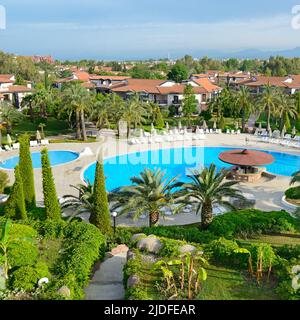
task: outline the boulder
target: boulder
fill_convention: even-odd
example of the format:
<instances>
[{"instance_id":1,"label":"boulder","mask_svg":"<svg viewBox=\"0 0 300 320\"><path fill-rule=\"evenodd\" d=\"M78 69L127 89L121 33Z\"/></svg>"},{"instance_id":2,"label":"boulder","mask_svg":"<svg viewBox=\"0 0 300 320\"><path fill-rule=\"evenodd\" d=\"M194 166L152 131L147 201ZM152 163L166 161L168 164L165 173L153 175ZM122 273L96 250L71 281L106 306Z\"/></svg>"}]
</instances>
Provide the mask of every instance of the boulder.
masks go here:
<instances>
[{"instance_id":1,"label":"boulder","mask_svg":"<svg viewBox=\"0 0 300 320\"><path fill-rule=\"evenodd\" d=\"M136 259L136 255L135 252L134 252L130 250L127 252L127 261Z\"/></svg>"},{"instance_id":2,"label":"boulder","mask_svg":"<svg viewBox=\"0 0 300 320\"><path fill-rule=\"evenodd\" d=\"M134 242L139 239L143 237L147 237L145 234L141 233L137 234L135 234L132 236L130 241L133 242Z\"/></svg>"},{"instance_id":3,"label":"boulder","mask_svg":"<svg viewBox=\"0 0 300 320\"><path fill-rule=\"evenodd\" d=\"M127 288L132 288L136 286L140 281L139 277L136 275L131 275L128 279L127 284Z\"/></svg>"},{"instance_id":4,"label":"boulder","mask_svg":"<svg viewBox=\"0 0 300 320\"><path fill-rule=\"evenodd\" d=\"M192 245L187 244L187 245L180 246L179 249L180 254L190 253L194 253L196 251L196 247Z\"/></svg>"},{"instance_id":5,"label":"boulder","mask_svg":"<svg viewBox=\"0 0 300 320\"><path fill-rule=\"evenodd\" d=\"M146 251L150 253L158 254L161 249L162 249L163 245L162 243L157 237L153 236L148 236L147 238L143 238L137 242L137 249Z\"/></svg>"},{"instance_id":6,"label":"boulder","mask_svg":"<svg viewBox=\"0 0 300 320\"><path fill-rule=\"evenodd\" d=\"M129 249L128 248L126 245L122 244L111 250L111 255L113 256L123 253L127 253Z\"/></svg>"},{"instance_id":7,"label":"boulder","mask_svg":"<svg viewBox=\"0 0 300 320\"><path fill-rule=\"evenodd\" d=\"M60 295L66 298L70 298L71 297L71 293L70 289L67 286L63 286L56 292Z\"/></svg>"}]
</instances>

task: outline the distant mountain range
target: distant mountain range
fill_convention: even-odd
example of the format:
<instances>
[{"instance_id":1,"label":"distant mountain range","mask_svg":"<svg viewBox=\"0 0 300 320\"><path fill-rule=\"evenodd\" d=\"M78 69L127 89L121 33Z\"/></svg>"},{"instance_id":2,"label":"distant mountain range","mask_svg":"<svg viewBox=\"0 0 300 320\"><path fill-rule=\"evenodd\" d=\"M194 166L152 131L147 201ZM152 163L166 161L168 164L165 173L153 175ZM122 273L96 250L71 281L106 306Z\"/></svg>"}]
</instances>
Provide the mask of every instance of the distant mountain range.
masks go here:
<instances>
[{"instance_id":1,"label":"distant mountain range","mask_svg":"<svg viewBox=\"0 0 300 320\"><path fill-rule=\"evenodd\" d=\"M278 51L265 51L254 49L245 50L237 52L219 52L215 51L199 52L195 55L199 56L208 56L212 58L219 59L237 58L240 59L267 59L271 56L283 56L287 58L289 58L300 57L300 47L297 47L297 48Z\"/></svg>"}]
</instances>

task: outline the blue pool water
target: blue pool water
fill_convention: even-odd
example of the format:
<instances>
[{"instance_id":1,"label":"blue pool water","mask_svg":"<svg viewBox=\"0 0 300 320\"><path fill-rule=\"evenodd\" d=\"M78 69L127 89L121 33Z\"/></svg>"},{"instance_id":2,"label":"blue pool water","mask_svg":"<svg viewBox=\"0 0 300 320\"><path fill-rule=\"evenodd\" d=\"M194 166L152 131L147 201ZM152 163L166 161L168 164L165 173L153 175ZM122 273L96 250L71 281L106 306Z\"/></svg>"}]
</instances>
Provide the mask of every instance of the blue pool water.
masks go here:
<instances>
[{"instance_id":1,"label":"blue pool water","mask_svg":"<svg viewBox=\"0 0 300 320\"><path fill-rule=\"evenodd\" d=\"M212 162L219 168L228 168L232 166L219 161L218 157L220 153L234 148L212 147L193 147L189 148L167 149L130 154L104 160L104 169L105 173L107 190L111 191L119 187L131 184L130 177L137 176L142 172L144 168L160 168L166 172L166 176L170 178L179 175L181 181L186 181L186 175L190 173L190 170L198 169L204 166L209 166ZM267 166L269 172L277 175L290 176L300 169L300 156L276 152L264 151L273 155L275 159L274 163ZM94 182L95 164L93 164L85 170L84 175L85 181Z\"/></svg>"},{"instance_id":2,"label":"blue pool water","mask_svg":"<svg viewBox=\"0 0 300 320\"><path fill-rule=\"evenodd\" d=\"M76 160L79 156L77 153L69 151L48 151L49 155L51 166L54 166L67 163ZM17 156L12 158L11 158L0 163L0 168L7 169L14 169L19 162L19 157ZM33 161L33 167L36 169L41 168L41 153L39 152L34 152L36 153L31 153L32 163Z\"/></svg>"}]
</instances>

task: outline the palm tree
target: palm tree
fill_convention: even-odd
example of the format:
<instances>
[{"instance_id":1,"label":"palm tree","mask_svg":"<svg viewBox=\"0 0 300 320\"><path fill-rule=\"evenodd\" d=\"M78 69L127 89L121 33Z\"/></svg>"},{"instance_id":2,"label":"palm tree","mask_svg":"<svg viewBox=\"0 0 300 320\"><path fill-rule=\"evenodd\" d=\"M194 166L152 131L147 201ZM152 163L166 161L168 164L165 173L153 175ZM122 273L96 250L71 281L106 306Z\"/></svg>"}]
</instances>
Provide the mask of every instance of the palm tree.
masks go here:
<instances>
[{"instance_id":1,"label":"palm tree","mask_svg":"<svg viewBox=\"0 0 300 320\"><path fill-rule=\"evenodd\" d=\"M96 122L96 126L100 129L102 129L105 125L109 125L110 124L111 112L111 107L110 100L109 96L99 95L98 94L93 105L93 109L91 112L90 118L91 120Z\"/></svg>"},{"instance_id":2,"label":"palm tree","mask_svg":"<svg viewBox=\"0 0 300 320\"><path fill-rule=\"evenodd\" d=\"M145 106L138 95L136 94L130 99L128 101L126 105L126 109L124 110L123 117L124 120L127 121L128 129L127 133L127 137L129 137L130 133L131 125L133 124L135 129L139 125L141 126L142 124L145 120L144 116L147 114Z\"/></svg>"},{"instance_id":3,"label":"palm tree","mask_svg":"<svg viewBox=\"0 0 300 320\"><path fill-rule=\"evenodd\" d=\"M242 86L237 92L234 97L235 99L235 104L240 115L241 113L242 115L242 128L243 132L245 132L246 126L246 118L254 109L254 107L252 103L252 98L250 92L248 88L244 86Z\"/></svg>"},{"instance_id":4,"label":"palm tree","mask_svg":"<svg viewBox=\"0 0 300 320\"><path fill-rule=\"evenodd\" d=\"M161 113L160 106L156 103L152 101L147 104L148 114L148 120L151 116L151 121L152 123L156 123L158 118L159 117Z\"/></svg>"},{"instance_id":5,"label":"palm tree","mask_svg":"<svg viewBox=\"0 0 300 320\"><path fill-rule=\"evenodd\" d=\"M87 142L87 136L85 126L85 112L87 112L91 104L91 97L89 93L86 89L81 86L81 84L76 82L66 89L63 93L63 100L65 104L65 109L75 113L76 117L76 139L82 139Z\"/></svg>"},{"instance_id":6,"label":"palm tree","mask_svg":"<svg viewBox=\"0 0 300 320\"><path fill-rule=\"evenodd\" d=\"M278 114L281 121L281 122L280 126L282 131L284 125L288 131L291 127L291 124L290 119L296 119L298 115L297 107L293 102L291 98L286 95L282 93L282 94L279 95L278 100L278 105L277 114Z\"/></svg>"},{"instance_id":7,"label":"palm tree","mask_svg":"<svg viewBox=\"0 0 300 320\"><path fill-rule=\"evenodd\" d=\"M295 173L294 172L293 177L291 181L291 185L296 183L300 183L300 171L299 171Z\"/></svg>"},{"instance_id":8,"label":"palm tree","mask_svg":"<svg viewBox=\"0 0 300 320\"><path fill-rule=\"evenodd\" d=\"M142 172L141 172L139 177L135 177L131 178L132 186L122 187L112 192L109 196L109 198L112 204L112 210L120 210L120 214L127 214L133 212L134 214L133 218L137 218L143 214L147 214L149 217L149 223L150 227L155 226L159 221L159 217L164 214L163 208L169 208L174 213L178 213L178 208L173 209L172 205L175 201L177 197L177 192L172 192L177 186L176 177L169 180L165 177L165 173L158 169L153 171L147 168Z\"/></svg>"},{"instance_id":9,"label":"palm tree","mask_svg":"<svg viewBox=\"0 0 300 320\"><path fill-rule=\"evenodd\" d=\"M240 191L232 187L239 183L235 181L225 182L226 177L229 173L227 170L223 169L218 172L215 164L211 164L210 168L204 168L201 172L197 170L187 177L192 181L189 183L181 183L182 192L182 197L180 201L185 204L190 204L192 203L197 204L197 214L201 213L201 225L204 230L209 226L213 219L213 204L217 204L234 209L233 205L225 198L229 197L243 200L245 199L242 195Z\"/></svg>"},{"instance_id":10,"label":"palm tree","mask_svg":"<svg viewBox=\"0 0 300 320\"><path fill-rule=\"evenodd\" d=\"M107 107L109 108L110 112L110 117L112 118L112 122L116 124L118 133L118 137L120 135L119 128L119 120L120 122L123 118L125 110L126 110L124 101L121 97L114 93L108 96Z\"/></svg>"},{"instance_id":11,"label":"palm tree","mask_svg":"<svg viewBox=\"0 0 300 320\"><path fill-rule=\"evenodd\" d=\"M23 120L24 116L21 112L16 109L13 105L7 102L4 102L0 103L0 112L1 110L0 117L0 121L6 128L8 134L11 134L13 124L19 123L19 122Z\"/></svg>"},{"instance_id":12,"label":"palm tree","mask_svg":"<svg viewBox=\"0 0 300 320\"><path fill-rule=\"evenodd\" d=\"M267 128L269 128L270 127L271 113L275 112L277 107L279 103L279 98L278 100L279 93L277 89L273 87L269 84L267 84L264 88L262 95L259 97L259 101L258 101L260 108L261 109L265 111L267 115Z\"/></svg>"},{"instance_id":13,"label":"palm tree","mask_svg":"<svg viewBox=\"0 0 300 320\"><path fill-rule=\"evenodd\" d=\"M79 214L85 213L89 213L93 210L93 206L94 186L89 182L88 181L87 185L83 184L80 184L76 186L71 185L71 187L77 190L79 194L78 196L70 195L66 195L62 198L65 200L61 206L62 209L70 208L74 210L72 216L71 214L71 218Z\"/></svg>"}]
</instances>

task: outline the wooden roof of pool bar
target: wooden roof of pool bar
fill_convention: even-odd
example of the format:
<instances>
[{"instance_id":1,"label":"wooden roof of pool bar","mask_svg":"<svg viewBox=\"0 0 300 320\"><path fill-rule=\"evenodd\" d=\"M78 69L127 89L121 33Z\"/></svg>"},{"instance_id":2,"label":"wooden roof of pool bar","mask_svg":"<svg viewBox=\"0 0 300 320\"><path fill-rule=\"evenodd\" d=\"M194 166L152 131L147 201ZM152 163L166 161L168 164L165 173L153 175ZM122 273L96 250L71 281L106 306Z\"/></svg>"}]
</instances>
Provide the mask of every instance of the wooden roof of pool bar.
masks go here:
<instances>
[{"instance_id":1,"label":"wooden roof of pool bar","mask_svg":"<svg viewBox=\"0 0 300 320\"><path fill-rule=\"evenodd\" d=\"M224 152L219 155L219 158L222 162L243 167L252 167L261 166L265 165L272 164L275 160L273 156L267 153L259 151L254 150L242 149L235 150L237 149L233 150L232 150Z\"/></svg>"}]
</instances>

